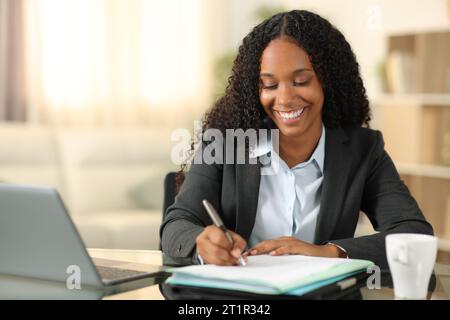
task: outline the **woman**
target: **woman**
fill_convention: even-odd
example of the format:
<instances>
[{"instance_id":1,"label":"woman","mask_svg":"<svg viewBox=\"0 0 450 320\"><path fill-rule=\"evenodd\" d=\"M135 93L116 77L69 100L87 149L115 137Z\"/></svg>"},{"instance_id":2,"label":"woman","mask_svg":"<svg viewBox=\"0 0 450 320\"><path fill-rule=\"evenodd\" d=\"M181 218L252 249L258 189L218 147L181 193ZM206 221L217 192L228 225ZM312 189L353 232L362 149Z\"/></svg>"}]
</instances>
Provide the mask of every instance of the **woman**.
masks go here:
<instances>
[{"instance_id":1,"label":"woman","mask_svg":"<svg viewBox=\"0 0 450 320\"><path fill-rule=\"evenodd\" d=\"M295 254L328 257L344 257L370 260L382 267L386 267L385 236L390 233L413 233L434 234L431 225L427 223L418 206L401 180L392 161L384 149L384 143L380 132L369 129L370 109L356 59L344 36L326 20L311 12L297 10L275 15L254 28L245 38L239 50L225 94L204 118L203 130L250 129L279 128L279 150L259 146L248 154L249 158L269 157L270 163L244 164L192 164L174 204L168 209L161 228L162 250L172 258L187 258L194 263L208 263L220 265L236 265L240 255L270 254L274 255ZM202 205L203 198L209 200L219 211L225 224L232 234L234 245L230 244L222 230L214 226ZM365 212L378 234L357 238L353 238L360 211ZM262 169L272 169L272 164L278 162L279 166L274 174L261 175Z\"/></svg>"}]
</instances>

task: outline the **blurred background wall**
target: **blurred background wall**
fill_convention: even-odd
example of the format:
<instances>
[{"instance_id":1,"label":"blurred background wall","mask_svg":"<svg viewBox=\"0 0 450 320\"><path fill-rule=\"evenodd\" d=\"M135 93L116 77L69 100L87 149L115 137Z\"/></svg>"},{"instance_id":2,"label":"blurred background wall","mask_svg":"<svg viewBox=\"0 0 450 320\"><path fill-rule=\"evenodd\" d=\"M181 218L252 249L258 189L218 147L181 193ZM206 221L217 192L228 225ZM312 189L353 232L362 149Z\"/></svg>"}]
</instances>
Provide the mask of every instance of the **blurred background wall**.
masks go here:
<instances>
[{"instance_id":1,"label":"blurred background wall","mask_svg":"<svg viewBox=\"0 0 450 320\"><path fill-rule=\"evenodd\" d=\"M59 190L89 247L152 249L158 246L158 229L161 218L164 174L178 167L170 161L171 148L176 144L170 134L177 128L193 129L194 124L224 90L234 57L243 37L260 21L279 11L295 9L312 10L328 19L343 32L357 56L373 112L372 127L383 131L388 150L401 174L445 245L450 234L450 0L280 0L43 0L0 0L0 181L52 186ZM362 215L356 236L373 232L366 218Z\"/></svg>"}]
</instances>

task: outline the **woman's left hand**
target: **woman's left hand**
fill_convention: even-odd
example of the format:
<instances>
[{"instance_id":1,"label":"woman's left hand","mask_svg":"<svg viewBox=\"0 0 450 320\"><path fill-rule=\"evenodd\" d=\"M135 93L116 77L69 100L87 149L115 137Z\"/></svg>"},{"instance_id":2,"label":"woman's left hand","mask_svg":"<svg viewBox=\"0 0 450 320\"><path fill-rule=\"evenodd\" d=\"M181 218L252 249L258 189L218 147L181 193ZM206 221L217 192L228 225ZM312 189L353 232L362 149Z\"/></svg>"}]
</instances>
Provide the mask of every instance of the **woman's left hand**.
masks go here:
<instances>
[{"instance_id":1,"label":"woman's left hand","mask_svg":"<svg viewBox=\"0 0 450 320\"><path fill-rule=\"evenodd\" d=\"M289 254L299 254L308 256L329 257L344 257L347 255L336 246L331 244L317 245L302 241L296 238L286 236L270 240L262 241L246 252L251 255L269 254L275 256Z\"/></svg>"}]
</instances>

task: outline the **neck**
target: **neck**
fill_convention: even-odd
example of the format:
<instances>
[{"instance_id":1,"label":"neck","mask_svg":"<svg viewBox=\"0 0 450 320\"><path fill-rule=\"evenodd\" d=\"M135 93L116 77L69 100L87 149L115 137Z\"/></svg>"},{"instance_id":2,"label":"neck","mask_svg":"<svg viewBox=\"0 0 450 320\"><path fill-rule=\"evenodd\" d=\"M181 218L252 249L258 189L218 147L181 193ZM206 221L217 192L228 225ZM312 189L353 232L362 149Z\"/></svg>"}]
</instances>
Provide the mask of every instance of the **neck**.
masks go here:
<instances>
[{"instance_id":1,"label":"neck","mask_svg":"<svg viewBox=\"0 0 450 320\"><path fill-rule=\"evenodd\" d=\"M287 165L291 168L300 163L307 161L311 156L317 146L321 136L322 130L322 122L320 125L310 129L308 132L300 136L295 136L295 137L283 135L280 130L280 157L285 161Z\"/></svg>"}]
</instances>

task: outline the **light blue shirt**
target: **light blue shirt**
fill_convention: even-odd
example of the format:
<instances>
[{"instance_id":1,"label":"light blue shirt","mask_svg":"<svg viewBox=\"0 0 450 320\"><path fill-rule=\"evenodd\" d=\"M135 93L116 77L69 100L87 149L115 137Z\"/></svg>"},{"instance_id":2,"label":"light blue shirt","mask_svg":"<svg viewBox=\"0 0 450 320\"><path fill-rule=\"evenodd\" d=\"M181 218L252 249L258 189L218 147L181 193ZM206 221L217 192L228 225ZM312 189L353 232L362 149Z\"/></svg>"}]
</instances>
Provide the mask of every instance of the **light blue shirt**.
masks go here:
<instances>
[{"instance_id":1,"label":"light blue shirt","mask_svg":"<svg viewBox=\"0 0 450 320\"><path fill-rule=\"evenodd\" d=\"M299 164L290 169L274 150L270 138L266 145L260 144L251 152L250 157L254 158L270 154L270 163L262 167L266 173L261 177L256 219L248 244L250 248L264 240L268 240L284 236L291 236L313 244L316 228L316 224L320 206L324 167L325 147L325 127L322 125L322 133L316 148L308 161ZM275 165L277 160L279 165Z\"/></svg>"}]
</instances>

